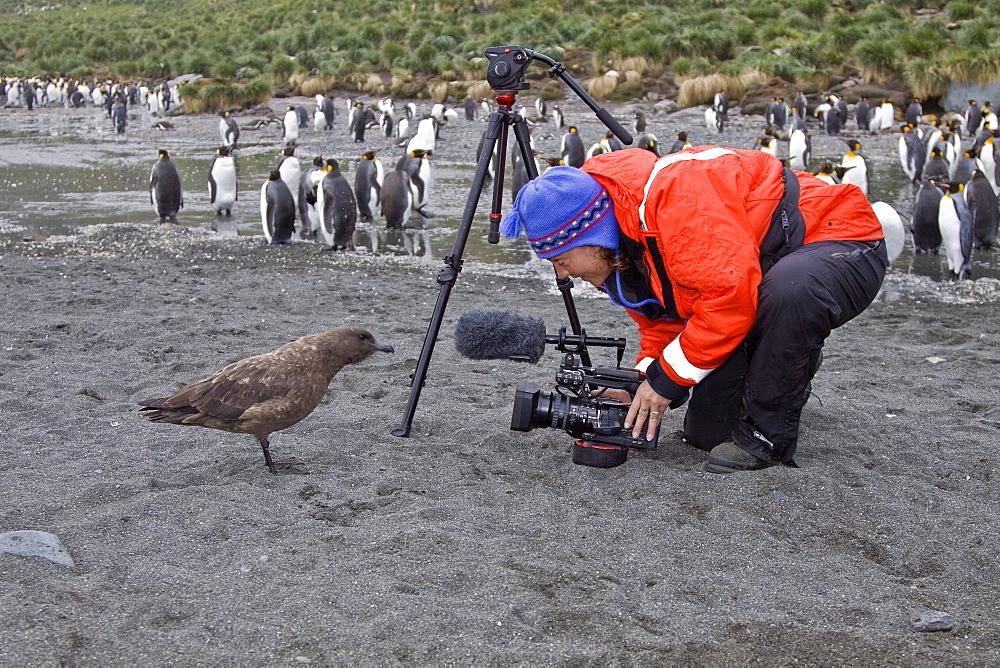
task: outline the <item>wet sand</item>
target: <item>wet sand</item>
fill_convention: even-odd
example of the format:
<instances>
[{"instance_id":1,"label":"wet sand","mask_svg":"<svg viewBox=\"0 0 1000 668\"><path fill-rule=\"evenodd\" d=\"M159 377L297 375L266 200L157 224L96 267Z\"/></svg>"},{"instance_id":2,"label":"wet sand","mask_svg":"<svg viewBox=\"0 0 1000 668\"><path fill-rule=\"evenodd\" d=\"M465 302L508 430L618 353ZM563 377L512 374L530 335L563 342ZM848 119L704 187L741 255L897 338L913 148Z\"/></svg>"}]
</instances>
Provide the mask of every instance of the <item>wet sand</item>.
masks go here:
<instances>
[{"instance_id":1,"label":"wet sand","mask_svg":"<svg viewBox=\"0 0 1000 668\"><path fill-rule=\"evenodd\" d=\"M522 378L552 389L559 358L551 349L537 366L458 357L450 337L459 314L477 307L542 317L552 333L567 321L550 273L541 263L508 264L471 254L451 297L409 438L394 437L438 290L439 257L410 256L399 250L334 255L309 242L270 248L257 236L221 236L206 225L168 226L110 221L77 234L23 242L23 228L11 223L0 236L3 318L0 335L3 512L0 533L30 528L57 534L77 564L72 570L38 558L0 554L0 593L5 604L2 664L308 663L364 665L647 664L995 664L1000 658L995 586L999 580L997 475L1000 282L987 278L952 285L893 268L875 305L831 336L803 420L798 467L719 477L703 472L705 455L678 440L683 408L668 417L657 451L633 452L622 467L603 471L571 464L569 435L557 430L508 431L514 388ZM309 418L271 438L276 459L297 458L311 474L272 477L252 436L147 423L135 403L295 338L341 324L363 325L397 350L338 373L326 398ZM630 339L626 361L634 356L636 335L618 309L588 289L573 291L588 333ZM954 627L944 632L921 631L914 625L935 615ZM479 126L455 141L457 155L478 138ZM216 130L212 118L184 118L180 122ZM594 361L613 365L610 354L597 350ZM441 198L438 211L464 206Z\"/></svg>"}]
</instances>

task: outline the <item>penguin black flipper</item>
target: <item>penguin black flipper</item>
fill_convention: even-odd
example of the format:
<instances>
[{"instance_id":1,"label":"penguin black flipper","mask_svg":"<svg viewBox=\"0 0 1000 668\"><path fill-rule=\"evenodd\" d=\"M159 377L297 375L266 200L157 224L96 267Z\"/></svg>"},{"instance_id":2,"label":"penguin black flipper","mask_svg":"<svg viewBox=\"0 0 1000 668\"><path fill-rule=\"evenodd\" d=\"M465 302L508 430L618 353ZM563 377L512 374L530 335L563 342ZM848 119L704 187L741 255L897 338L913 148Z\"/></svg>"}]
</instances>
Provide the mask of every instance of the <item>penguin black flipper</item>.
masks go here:
<instances>
[{"instance_id":1,"label":"penguin black flipper","mask_svg":"<svg viewBox=\"0 0 1000 668\"><path fill-rule=\"evenodd\" d=\"M960 223L959 233L960 243L963 258L963 262L958 272L960 278L970 278L972 266L971 261L974 242L974 223L972 215L963 193L960 193L953 196Z\"/></svg>"},{"instance_id":2,"label":"penguin black flipper","mask_svg":"<svg viewBox=\"0 0 1000 668\"><path fill-rule=\"evenodd\" d=\"M208 179L209 190L210 194L210 203L214 205L216 201L217 193L218 188L216 182L210 171Z\"/></svg>"}]
</instances>

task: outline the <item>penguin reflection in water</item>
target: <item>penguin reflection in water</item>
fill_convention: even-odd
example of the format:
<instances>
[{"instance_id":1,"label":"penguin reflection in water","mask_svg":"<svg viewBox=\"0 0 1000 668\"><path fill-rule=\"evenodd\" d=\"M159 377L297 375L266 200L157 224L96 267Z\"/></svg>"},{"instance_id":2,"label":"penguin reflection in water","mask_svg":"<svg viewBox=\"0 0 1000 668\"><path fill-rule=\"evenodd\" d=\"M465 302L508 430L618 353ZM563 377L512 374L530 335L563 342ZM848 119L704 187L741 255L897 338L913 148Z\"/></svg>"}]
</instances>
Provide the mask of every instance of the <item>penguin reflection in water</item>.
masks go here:
<instances>
[{"instance_id":1,"label":"penguin reflection in water","mask_svg":"<svg viewBox=\"0 0 1000 668\"><path fill-rule=\"evenodd\" d=\"M158 154L159 158L152 168L149 185L150 201L160 219L160 224L169 221L173 223L177 222L177 213L183 206L183 198L180 178L176 168L172 162L166 149L159 149Z\"/></svg>"},{"instance_id":2,"label":"penguin reflection in water","mask_svg":"<svg viewBox=\"0 0 1000 668\"><path fill-rule=\"evenodd\" d=\"M262 220L262 225L265 238L269 244L290 243L295 229L295 203L290 191L278 171L271 171L268 180L262 185L260 201Z\"/></svg>"}]
</instances>

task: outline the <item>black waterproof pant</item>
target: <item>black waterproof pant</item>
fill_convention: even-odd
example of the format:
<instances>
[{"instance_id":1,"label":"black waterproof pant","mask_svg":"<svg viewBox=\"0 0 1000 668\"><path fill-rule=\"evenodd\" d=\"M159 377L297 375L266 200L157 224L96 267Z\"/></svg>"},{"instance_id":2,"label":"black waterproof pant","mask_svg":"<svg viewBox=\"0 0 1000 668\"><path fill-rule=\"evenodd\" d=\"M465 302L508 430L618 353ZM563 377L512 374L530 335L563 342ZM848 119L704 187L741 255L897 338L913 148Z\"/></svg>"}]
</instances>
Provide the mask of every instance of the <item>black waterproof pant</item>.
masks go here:
<instances>
[{"instance_id":1,"label":"black waterproof pant","mask_svg":"<svg viewBox=\"0 0 1000 668\"><path fill-rule=\"evenodd\" d=\"M827 241L805 244L780 259L766 274L758 289L758 308L755 323L741 347L723 364L694 388L684 421L685 441L705 451L731 438L742 448L768 462L791 464L796 450L801 410L807 401L809 385L817 366L822 347L831 330L860 314L876 297L888 264L884 242Z\"/></svg>"}]
</instances>

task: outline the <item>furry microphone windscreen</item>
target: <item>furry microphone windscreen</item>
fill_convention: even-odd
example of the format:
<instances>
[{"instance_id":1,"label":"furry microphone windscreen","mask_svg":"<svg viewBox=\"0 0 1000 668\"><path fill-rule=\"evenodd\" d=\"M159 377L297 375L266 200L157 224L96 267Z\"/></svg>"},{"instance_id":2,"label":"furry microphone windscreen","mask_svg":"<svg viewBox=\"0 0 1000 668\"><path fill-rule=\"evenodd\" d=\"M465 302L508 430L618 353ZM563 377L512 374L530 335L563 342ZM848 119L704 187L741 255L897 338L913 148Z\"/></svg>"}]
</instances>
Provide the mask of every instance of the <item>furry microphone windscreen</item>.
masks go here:
<instances>
[{"instance_id":1,"label":"furry microphone windscreen","mask_svg":"<svg viewBox=\"0 0 1000 668\"><path fill-rule=\"evenodd\" d=\"M465 313L460 317L455 330L455 338L456 348L460 354L471 359L525 358L533 364L538 362L544 352L545 342L545 325L542 319L517 315L505 312L476 310Z\"/></svg>"}]
</instances>

